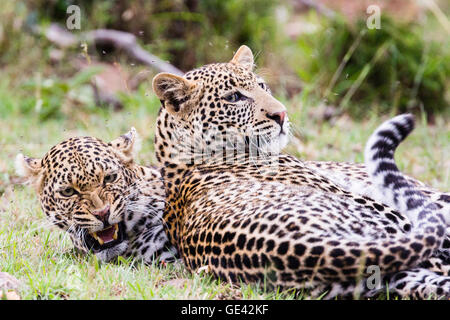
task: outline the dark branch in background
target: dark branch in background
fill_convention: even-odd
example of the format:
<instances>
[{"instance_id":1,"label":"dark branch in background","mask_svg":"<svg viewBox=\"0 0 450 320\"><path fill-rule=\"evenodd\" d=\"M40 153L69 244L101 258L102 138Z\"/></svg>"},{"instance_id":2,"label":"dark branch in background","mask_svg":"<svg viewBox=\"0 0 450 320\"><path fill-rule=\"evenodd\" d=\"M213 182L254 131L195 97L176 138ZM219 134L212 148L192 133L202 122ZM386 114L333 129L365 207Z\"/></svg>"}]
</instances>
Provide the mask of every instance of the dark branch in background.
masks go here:
<instances>
[{"instance_id":1,"label":"dark branch in background","mask_svg":"<svg viewBox=\"0 0 450 320\"><path fill-rule=\"evenodd\" d=\"M96 43L102 43L111 44L118 48L123 49L129 56L142 63L158 70L159 71L172 73L178 75L183 75L184 73L177 68L145 50L138 44L134 35L126 32L104 29L99 29L86 33L86 41L90 40Z\"/></svg>"},{"instance_id":2,"label":"dark branch in background","mask_svg":"<svg viewBox=\"0 0 450 320\"><path fill-rule=\"evenodd\" d=\"M116 30L100 29L79 33L74 33L57 24L52 24L46 29L36 26L31 27L31 31L36 34L46 37L49 41L61 48L65 49L79 46L83 43L90 43L111 46L123 52L132 59L142 64L150 67L158 72L167 72L182 76L183 72L177 68L145 50L138 44L136 38L133 34ZM121 92L127 92L130 90L135 90L143 80L147 79L147 72L141 72L132 77L128 77L125 70L122 70L114 64L110 64L98 62L91 62L88 56L86 61L75 59L73 61L74 65L80 70L93 65L102 67L102 71L92 77L90 83L92 87L96 105L101 107L107 105L111 106L115 110L119 110L123 108L122 102L117 95Z\"/></svg>"},{"instance_id":3,"label":"dark branch in background","mask_svg":"<svg viewBox=\"0 0 450 320\"><path fill-rule=\"evenodd\" d=\"M176 67L143 49L137 42L136 38L133 34L115 30L103 29L99 29L87 32L81 33L77 35L68 31L57 24L51 24L47 29L43 31L44 36L50 41L62 47L72 47L84 41L100 44L112 44L115 48L124 50L130 57L143 64L151 67L160 72L167 72L182 76L184 73Z\"/></svg>"}]
</instances>

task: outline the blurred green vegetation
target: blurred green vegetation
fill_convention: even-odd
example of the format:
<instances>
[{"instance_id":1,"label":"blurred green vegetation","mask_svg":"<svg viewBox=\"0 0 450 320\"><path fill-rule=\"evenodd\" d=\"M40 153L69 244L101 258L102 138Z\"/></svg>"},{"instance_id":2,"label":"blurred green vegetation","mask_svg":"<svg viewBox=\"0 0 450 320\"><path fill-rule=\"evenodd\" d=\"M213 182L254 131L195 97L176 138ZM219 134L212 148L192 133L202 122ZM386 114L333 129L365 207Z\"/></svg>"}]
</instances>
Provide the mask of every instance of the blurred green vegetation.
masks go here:
<instances>
[{"instance_id":1,"label":"blurred green vegetation","mask_svg":"<svg viewBox=\"0 0 450 320\"><path fill-rule=\"evenodd\" d=\"M61 112L66 102L70 99L72 103L82 104L88 107L93 107L94 103L92 95L90 92L91 88L88 84L92 76L102 69L98 67L91 67L77 73L72 77L67 79L53 78L48 78L43 81L39 76L35 79L31 80L24 83L23 88L32 92L36 92L36 101L34 105L30 103L26 103L22 104L22 111L29 112L32 107L37 114L40 120L45 120L54 117L62 116Z\"/></svg>"},{"instance_id":2,"label":"blurred green vegetation","mask_svg":"<svg viewBox=\"0 0 450 320\"><path fill-rule=\"evenodd\" d=\"M78 0L30 0L0 1L0 68L4 76L0 81L0 114L15 113L37 113L41 120L62 116L61 109L68 103L95 112L88 88L90 78L83 78L83 84L78 81L80 70L71 62L84 54L81 48L64 49L60 60L53 57L56 46L32 30L55 22L64 26L69 5L76 4L82 8L82 32L98 28L110 28L133 33L144 48L184 71L211 62L227 61L241 44L247 44L255 52L256 61L276 96L288 99L301 95L310 104L331 106L339 114L345 113L358 118L376 114L425 111L430 119L437 113L450 114L450 42L446 33L432 14L425 12L426 19L405 23L383 14L380 29L368 30L364 19L350 23L338 14L333 18L325 18L313 10L301 14L293 13L292 1L284 0L228 0L181 0L177 1L157 0L102 0L98 1ZM141 71L122 53L106 46L91 46L86 53L96 61L119 63L125 69L136 73ZM295 39L288 37L286 18L280 18L280 11L315 27L311 32L301 31ZM71 97L84 95L85 99L78 99L74 104ZM127 98L122 95L121 101Z\"/></svg>"},{"instance_id":3,"label":"blurred green vegetation","mask_svg":"<svg viewBox=\"0 0 450 320\"><path fill-rule=\"evenodd\" d=\"M278 1L266 0L253 0L249 1L233 0L224 1L218 0L186 0L182 1L154 0L115 0L101 1L81 0L77 1L69 0L28 0L28 6L31 14L36 23L58 22L64 25L67 18L66 8L73 4L80 6L83 17L83 29L109 28L133 33L155 54L165 58L182 70L187 71L206 62L213 62L227 59L238 44L245 43L255 50L260 50L273 44L275 37L274 9Z\"/></svg>"},{"instance_id":4,"label":"blurred green vegetation","mask_svg":"<svg viewBox=\"0 0 450 320\"><path fill-rule=\"evenodd\" d=\"M336 104L342 109L350 111L352 115L363 116L368 108L383 113L391 111L396 113L408 111L418 111L422 109L432 114L443 111L449 106L448 98L450 66L450 49L448 41L443 44L436 41L426 41L423 28L414 23L404 24L382 15L381 29L367 29L365 20L358 20L356 25L350 25L342 19L328 20L323 24L321 31L300 38L296 41L302 55L299 59L298 74L306 83L314 83L314 90L317 95L327 99L329 103Z\"/></svg>"}]
</instances>

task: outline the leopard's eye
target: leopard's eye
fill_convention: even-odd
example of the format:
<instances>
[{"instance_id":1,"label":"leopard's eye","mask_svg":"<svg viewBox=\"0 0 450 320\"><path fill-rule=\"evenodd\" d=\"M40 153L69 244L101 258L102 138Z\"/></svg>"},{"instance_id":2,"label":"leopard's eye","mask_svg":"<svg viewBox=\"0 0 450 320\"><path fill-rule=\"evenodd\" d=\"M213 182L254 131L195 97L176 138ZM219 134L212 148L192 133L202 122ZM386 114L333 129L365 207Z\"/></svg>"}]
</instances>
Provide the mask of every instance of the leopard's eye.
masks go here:
<instances>
[{"instance_id":1,"label":"leopard's eye","mask_svg":"<svg viewBox=\"0 0 450 320\"><path fill-rule=\"evenodd\" d=\"M224 98L227 102L234 103L244 99L246 97L243 95L238 91L235 92L231 93L225 96Z\"/></svg>"},{"instance_id":2,"label":"leopard's eye","mask_svg":"<svg viewBox=\"0 0 450 320\"><path fill-rule=\"evenodd\" d=\"M67 188L61 190L60 193L62 195L65 197L70 197L74 195L75 193L76 195L76 191L75 189L71 187L67 187Z\"/></svg>"},{"instance_id":3,"label":"leopard's eye","mask_svg":"<svg viewBox=\"0 0 450 320\"><path fill-rule=\"evenodd\" d=\"M110 183L114 182L117 178L117 173L111 173L113 174L109 174L104 177L104 183Z\"/></svg>"},{"instance_id":4,"label":"leopard's eye","mask_svg":"<svg viewBox=\"0 0 450 320\"><path fill-rule=\"evenodd\" d=\"M258 83L259 86L268 93L271 94L271 91L267 84L263 82Z\"/></svg>"}]
</instances>

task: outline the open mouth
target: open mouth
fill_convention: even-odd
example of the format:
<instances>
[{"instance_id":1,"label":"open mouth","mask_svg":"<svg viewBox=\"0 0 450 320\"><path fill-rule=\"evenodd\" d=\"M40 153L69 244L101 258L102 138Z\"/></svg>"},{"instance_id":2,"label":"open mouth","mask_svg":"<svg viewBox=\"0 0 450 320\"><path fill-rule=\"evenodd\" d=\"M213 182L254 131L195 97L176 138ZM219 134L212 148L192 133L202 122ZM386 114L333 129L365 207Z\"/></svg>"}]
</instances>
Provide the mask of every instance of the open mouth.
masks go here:
<instances>
[{"instance_id":1,"label":"open mouth","mask_svg":"<svg viewBox=\"0 0 450 320\"><path fill-rule=\"evenodd\" d=\"M89 249L95 253L99 252L105 249L111 248L121 243L126 239L125 226L123 222L120 222L104 229L96 232L85 232L85 241Z\"/></svg>"}]
</instances>

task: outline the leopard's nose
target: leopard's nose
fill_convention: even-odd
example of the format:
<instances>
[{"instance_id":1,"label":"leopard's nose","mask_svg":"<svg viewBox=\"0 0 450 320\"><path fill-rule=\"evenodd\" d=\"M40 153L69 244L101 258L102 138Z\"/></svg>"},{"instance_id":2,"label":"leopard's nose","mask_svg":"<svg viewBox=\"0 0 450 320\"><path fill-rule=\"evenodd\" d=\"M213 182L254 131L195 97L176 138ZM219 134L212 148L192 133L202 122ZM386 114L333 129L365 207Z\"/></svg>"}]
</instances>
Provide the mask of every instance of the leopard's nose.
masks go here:
<instances>
[{"instance_id":1,"label":"leopard's nose","mask_svg":"<svg viewBox=\"0 0 450 320\"><path fill-rule=\"evenodd\" d=\"M91 213L103 222L103 223L108 224L108 220L110 213L110 206L109 204L104 207L104 208L97 210L96 210Z\"/></svg>"},{"instance_id":2,"label":"leopard's nose","mask_svg":"<svg viewBox=\"0 0 450 320\"><path fill-rule=\"evenodd\" d=\"M283 126L287 112L285 111L280 111L282 112L268 113L266 114L267 118L273 120L281 126L279 127L283 127Z\"/></svg>"}]
</instances>

